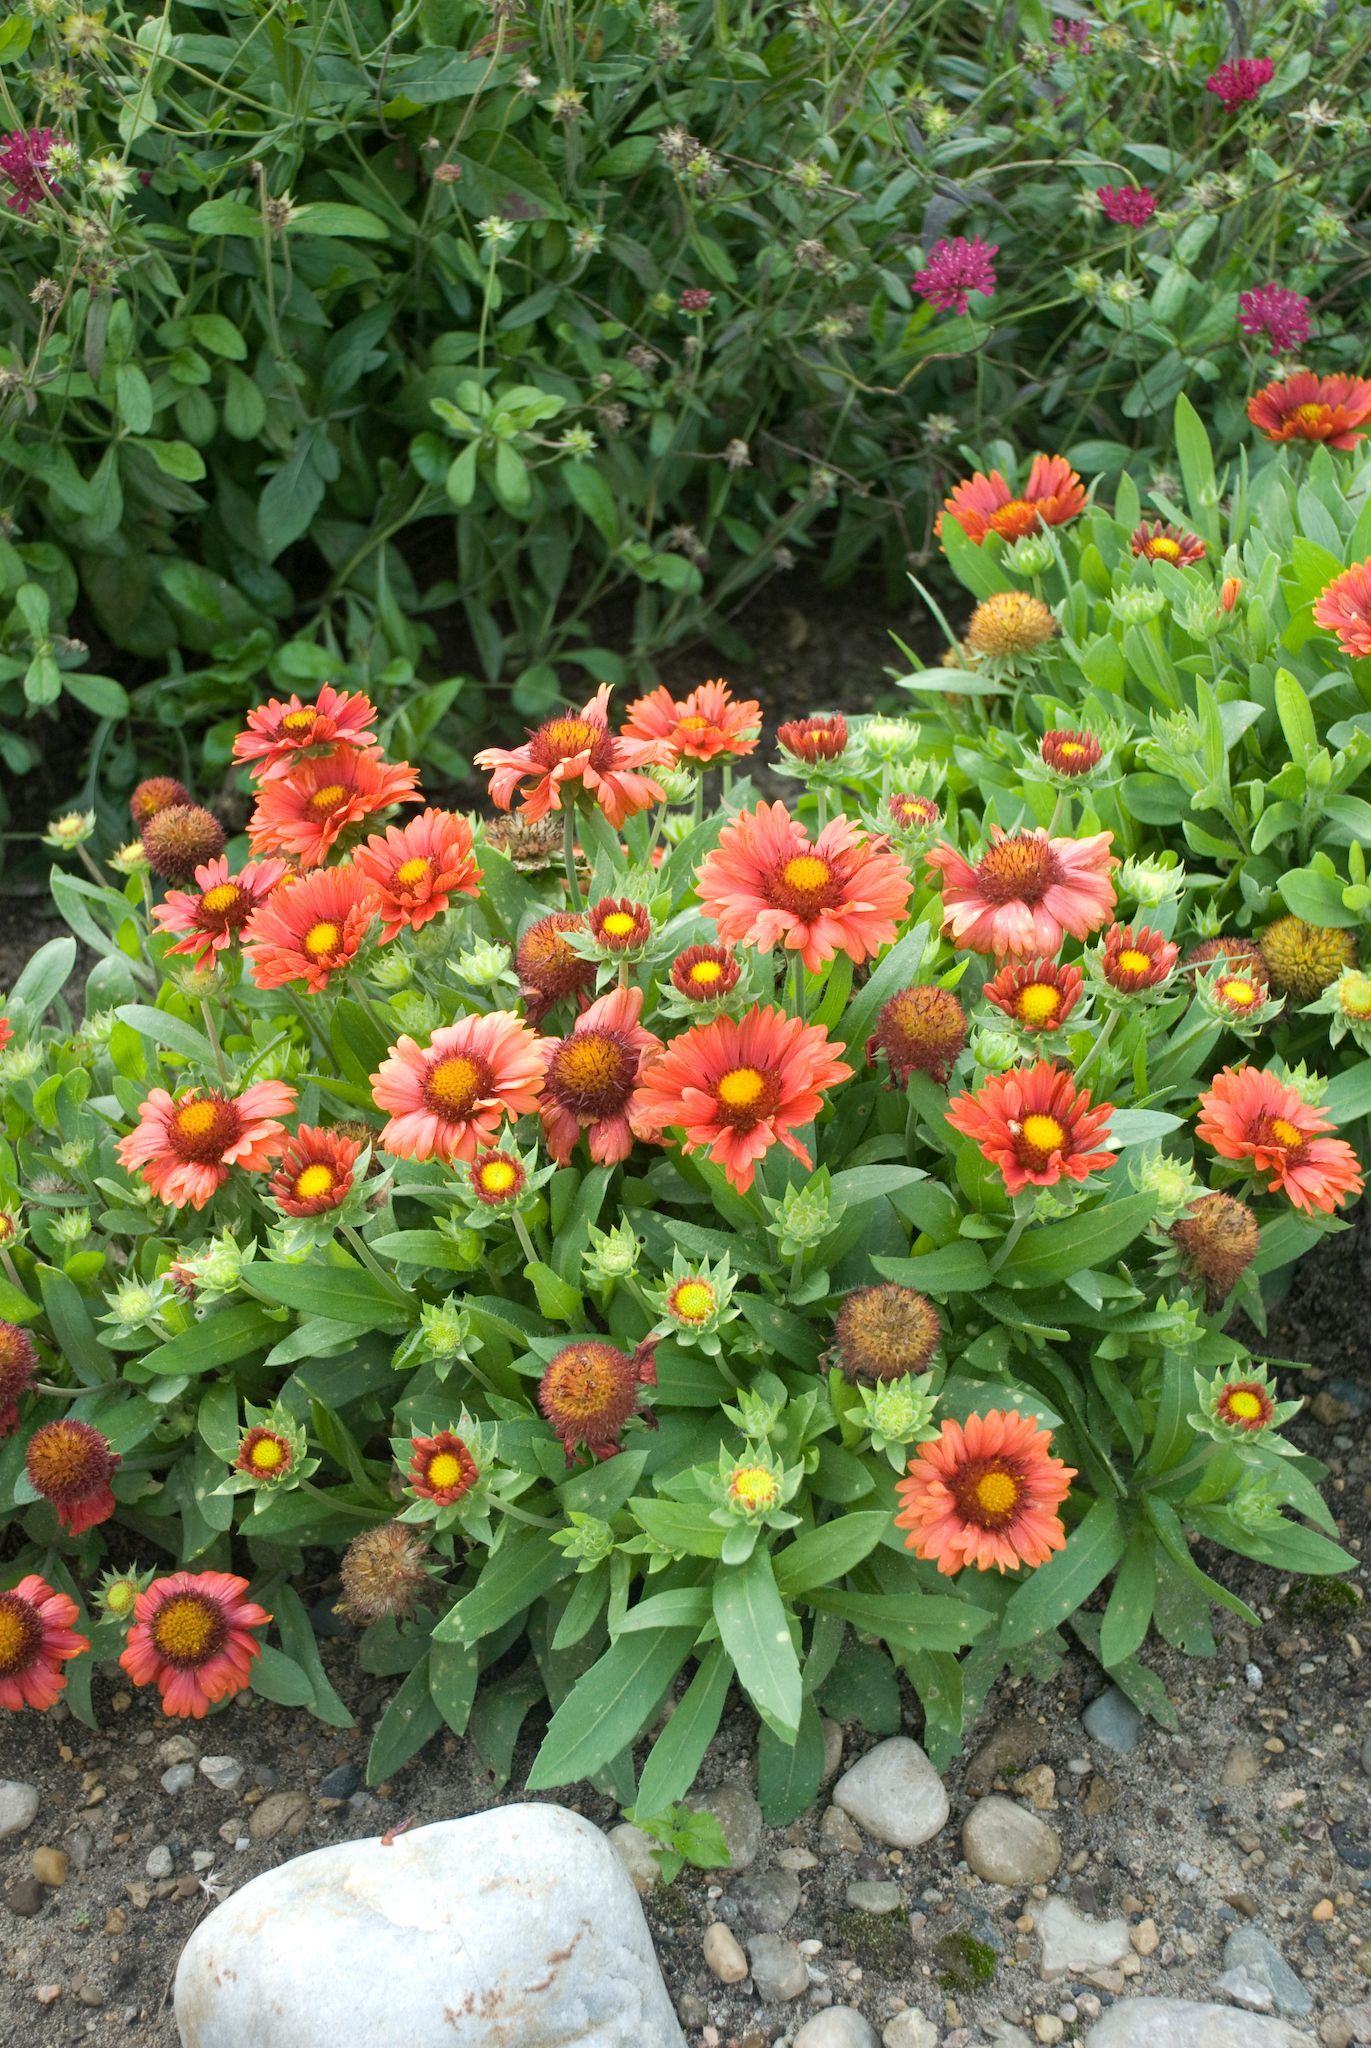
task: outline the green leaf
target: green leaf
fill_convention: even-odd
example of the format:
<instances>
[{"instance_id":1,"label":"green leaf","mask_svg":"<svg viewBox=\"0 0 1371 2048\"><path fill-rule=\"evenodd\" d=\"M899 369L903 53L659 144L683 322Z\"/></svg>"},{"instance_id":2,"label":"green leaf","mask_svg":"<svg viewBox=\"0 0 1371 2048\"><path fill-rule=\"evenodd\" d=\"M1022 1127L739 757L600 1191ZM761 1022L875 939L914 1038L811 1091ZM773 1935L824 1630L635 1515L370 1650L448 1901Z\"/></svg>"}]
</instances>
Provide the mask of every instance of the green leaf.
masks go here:
<instances>
[{"instance_id":1,"label":"green leaf","mask_svg":"<svg viewBox=\"0 0 1371 2048\"><path fill-rule=\"evenodd\" d=\"M894 1647L922 1650L958 1650L989 1626L991 1614L965 1601L942 1595L849 1593L823 1589L805 1595L808 1605L840 1616L862 1633L874 1636Z\"/></svg>"},{"instance_id":2,"label":"green leaf","mask_svg":"<svg viewBox=\"0 0 1371 2048\"><path fill-rule=\"evenodd\" d=\"M164 1045L208 1070L213 1065L214 1055L206 1035L187 1022L165 1011L143 1004L134 1003L121 1006L116 1012L118 1018L129 1025L154 1046Z\"/></svg>"},{"instance_id":3,"label":"green leaf","mask_svg":"<svg viewBox=\"0 0 1371 2048\"><path fill-rule=\"evenodd\" d=\"M454 1605L433 1629L434 1641L472 1645L497 1632L574 1569L574 1561L550 1543L545 1531L529 1527L514 1527L484 1561L476 1586Z\"/></svg>"},{"instance_id":4,"label":"green leaf","mask_svg":"<svg viewBox=\"0 0 1371 2048\"><path fill-rule=\"evenodd\" d=\"M417 1315L417 1304L407 1304L364 1267L327 1266L285 1266L257 1260L242 1268L246 1283L267 1298L299 1312L369 1329L391 1327Z\"/></svg>"},{"instance_id":5,"label":"green leaf","mask_svg":"<svg viewBox=\"0 0 1371 2048\"><path fill-rule=\"evenodd\" d=\"M187 323L192 338L196 345L220 357L237 361L243 360L247 354L247 348L239 329L221 313L210 312L191 314Z\"/></svg>"},{"instance_id":6,"label":"green leaf","mask_svg":"<svg viewBox=\"0 0 1371 2048\"><path fill-rule=\"evenodd\" d=\"M871 1511L845 1514L804 1533L773 1557L776 1587L783 1597L792 1597L839 1580L870 1554L889 1529L891 1519L885 1511Z\"/></svg>"},{"instance_id":7,"label":"green leaf","mask_svg":"<svg viewBox=\"0 0 1371 2048\"><path fill-rule=\"evenodd\" d=\"M1174 418L1175 437L1188 509L1198 530L1208 538L1217 538L1216 511L1216 485L1213 457L1205 427L1193 405L1183 392L1176 399Z\"/></svg>"},{"instance_id":8,"label":"green leaf","mask_svg":"<svg viewBox=\"0 0 1371 2048\"><path fill-rule=\"evenodd\" d=\"M309 234L327 237L353 237L364 239L384 240L392 237L394 230L371 211L362 207L333 202L312 202L297 207L287 225L287 232L292 235Z\"/></svg>"},{"instance_id":9,"label":"green leaf","mask_svg":"<svg viewBox=\"0 0 1371 2048\"><path fill-rule=\"evenodd\" d=\"M849 1641L819 1692L824 1711L837 1721L857 1720L868 1733L879 1736L897 1733L901 1725L901 1701L897 1677L889 1655L876 1644Z\"/></svg>"},{"instance_id":10,"label":"green leaf","mask_svg":"<svg viewBox=\"0 0 1371 2048\"><path fill-rule=\"evenodd\" d=\"M722 1643L732 1659L739 1679L762 1719L787 1741L793 1740L799 1725L802 1700L801 1674L785 1611L776 1584L769 1551L759 1544L744 1564L722 1568L714 1580L713 1608Z\"/></svg>"},{"instance_id":11,"label":"green leaf","mask_svg":"<svg viewBox=\"0 0 1371 2048\"><path fill-rule=\"evenodd\" d=\"M582 1677L554 1714L527 1780L528 1791L545 1790L594 1775L629 1746L658 1710L693 1641L695 1630L679 1628L627 1635L615 1642Z\"/></svg>"},{"instance_id":12,"label":"green leaf","mask_svg":"<svg viewBox=\"0 0 1371 2048\"><path fill-rule=\"evenodd\" d=\"M1356 928L1363 921L1357 911L1348 909L1344 901L1344 884L1335 876L1326 875L1316 867L1289 870L1281 876L1278 887L1286 908L1295 916L1309 923L1346 929Z\"/></svg>"},{"instance_id":13,"label":"green leaf","mask_svg":"<svg viewBox=\"0 0 1371 2048\"><path fill-rule=\"evenodd\" d=\"M1103 1620L1100 1651L1101 1661L1107 1668L1133 1655L1141 1646L1147 1635L1151 1620L1156 1589L1156 1577L1153 1547L1144 1537L1135 1534L1122 1560L1113 1585Z\"/></svg>"},{"instance_id":14,"label":"green leaf","mask_svg":"<svg viewBox=\"0 0 1371 2048\"><path fill-rule=\"evenodd\" d=\"M281 1586L274 1591L271 1601L273 1617L286 1652L306 1678L311 1690L308 1704L315 1716L331 1726L348 1729L355 1725L353 1716L336 1693L323 1667L312 1623L302 1601L292 1588Z\"/></svg>"},{"instance_id":15,"label":"green leaf","mask_svg":"<svg viewBox=\"0 0 1371 2048\"><path fill-rule=\"evenodd\" d=\"M280 1326L257 1301L242 1301L216 1311L194 1326L143 1355L139 1363L148 1371L159 1376L197 1375L217 1369L255 1351L263 1351L280 1332Z\"/></svg>"},{"instance_id":16,"label":"green leaf","mask_svg":"<svg viewBox=\"0 0 1371 2048\"><path fill-rule=\"evenodd\" d=\"M430 1691L429 1658L425 1653L395 1695L376 1729L368 1757L366 1772L367 1783L373 1785L388 1779L417 1753L442 1724L442 1714Z\"/></svg>"},{"instance_id":17,"label":"green leaf","mask_svg":"<svg viewBox=\"0 0 1371 2048\"><path fill-rule=\"evenodd\" d=\"M1274 687L1276 710L1292 759L1302 767L1307 766L1318 747L1317 730L1312 709L1305 691L1292 673L1283 668L1277 671Z\"/></svg>"},{"instance_id":18,"label":"green leaf","mask_svg":"<svg viewBox=\"0 0 1371 2048\"><path fill-rule=\"evenodd\" d=\"M884 1278L899 1281L916 1289L942 1295L960 1292L978 1292L990 1284L992 1275L985 1253L977 1243L968 1239L957 1239L945 1247L907 1259L873 1255L871 1263Z\"/></svg>"},{"instance_id":19,"label":"green leaf","mask_svg":"<svg viewBox=\"0 0 1371 2048\"><path fill-rule=\"evenodd\" d=\"M732 1667L722 1646L716 1644L706 1652L669 1721L654 1745L643 1767L638 1792L638 1809L649 1815L659 1813L681 1800L693 1783L720 1722L732 1679Z\"/></svg>"},{"instance_id":20,"label":"green leaf","mask_svg":"<svg viewBox=\"0 0 1371 2048\"><path fill-rule=\"evenodd\" d=\"M134 444L148 453L160 471L182 482L197 482L206 476L205 463L198 451L187 442L179 440L140 439Z\"/></svg>"},{"instance_id":21,"label":"green leaf","mask_svg":"<svg viewBox=\"0 0 1371 2048\"><path fill-rule=\"evenodd\" d=\"M35 1025L40 1022L52 1002L65 985L75 964L77 943L70 936L50 939L32 954L12 987L4 1007L13 1021L16 1008L22 1009Z\"/></svg>"},{"instance_id":22,"label":"green leaf","mask_svg":"<svg viewBox=\"0 0 1371 2048\"><path fill-rule=\"evenodd\" d=\"M1101 1499L1092 1506L1082 1523L1068 1536L1065 1548L1036 1570L1011 1594L1001 1619L1000 1639L1005 1648L1015 1648L1051 1632L1072 1616L1121 1558L1126 1539L1115 1502Z\"/></svg>"},{"instance_id":23,"label":"green leaf","mask_svg":"<svg viewBox=\"0 0 1371 2048\"><path fill-rule=\"evenodd\" d=\"M189 233L207 235L261 236L263 230L262 218L258 209L242 201L220 199L203 202L191 212L186 224Z\"/></svg>"},{"instance_id":24,"label":"green leaf","mask_svg":"<svg viewBox=\"0 0 1371 2048\"><path fill-rule=\"evenodd\" d=\"M1059 1224L1030 1226L997 1269L995 1279L1011 1286L1045 1286L1062 1281L1070 1274L1110 1263L1143 1232L1155 1209L1156 1197L1151 1193L1136 1193L1108 1201Z\"/></svg>"},{"instance_id":25,"label":"green leaf","mask_svg":"<svg viewBox=\"0 0 1371 2048\"><path fill-rule=\"evenodd\" d=\"M609 547L617 546L620 536L619 517L613 496L605 480L598 470L584 462L570 462L562 466L560 475L571 497Z\"/></svg>"},{"instance_id":26,"label":"green leaf","mask_svg":"<svg viewBox=\"0 0 1371 2048\"><path fill-rule=\"evenodd\" d=\"M456 1643L433 1641L429 1651L429 1686L432 1699L452 1733L460 1737L466 1733L479 1677L479 1659L475 1648Z\"/></svg>"},{"instance_id":27,"label":"green leaf","mask_svg":"<svg viewBox=\"0 0 1371 2048\"><path fill-rule=\"evenodd\" d=\"M711 1616L711 1600L708 1587L675 1587L643 1599L628 1609L614 1629L615 1636L656 1628L688 1627L697 1632L707 1624Z\"/></svg>"},{"instance_id":28,"label":"green leaf","mask_svg":"<svg viewBox=\"0 0 1371 2048\"><path fill-rule=\"evenodd\" d=\"M262 1644L260 1656L252 1661L251 1689L260 1697L282 1706L311 1708L314 1703L314 1689L309 1677L296 1662L269 1644Z\"/></svg>"},{"instance_id":29,"label":"green leaf","mask_svg":"<svg viewBox=\"0 0 1371 2048\"><path fill-rule=\"evenodd\" d=\"M785 1827L809 1811L815 1802L822 1777L824 1758L824 1742L821 1719L812 1699L802 1701L799 1727L793 1744L783 1741L769 1724L763 1723L758 1736L758 1799L767 1824L774 1827Z\"/></svg>"}]
</instances>

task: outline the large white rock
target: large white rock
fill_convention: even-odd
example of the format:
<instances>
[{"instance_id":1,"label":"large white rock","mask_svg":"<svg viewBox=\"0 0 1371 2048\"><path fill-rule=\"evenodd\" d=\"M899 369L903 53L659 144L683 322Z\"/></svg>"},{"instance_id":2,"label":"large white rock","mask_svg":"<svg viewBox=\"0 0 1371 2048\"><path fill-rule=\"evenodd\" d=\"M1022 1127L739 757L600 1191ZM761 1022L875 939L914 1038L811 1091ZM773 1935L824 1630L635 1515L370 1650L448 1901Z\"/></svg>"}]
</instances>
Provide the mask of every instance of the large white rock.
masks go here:
<instances>
[{"instance_id":1,"label":"large white rock","mask_svg":"<svg viewBox=\"0 0 1371 2048\"><path fill-rule=\"evenodd\" d=\"M947 1791L921 1746L908 1737L893 1737L878 1743L840 1777L833 1789L833 1802L875 1839L893 1847L917 1847L937 1834L947 1821L950 1809Z\"/></svg>"},{"instance_id":2,"label":"large white rock","mask_svg":"<svg viewBox=\"0 0 1371 2048\"><path fill-rule=\"evenodd\" d=\"M371 2048L684 2048L632 1882L605 1836L583 1818L559 1807L530 1803L509 1806L399 1834L388 1846L376 1839L328 1847L299 1857L253 1880L200 1923L183 1951L176 1976L175 2011L183 2048L337 2048L344 2042Z\"/></svg>"},{"instance_id":3,"label":"large white rock","mask_svg":"<svg viewBox=\"0 0 1371 2048\"><path fill-rule=\"evenodd\" d=\"M1085 2048L1314 2048L1313 2037L1279 2019L1263 2017L1217 2005L1165 1998L1134 1997L1118 2001L1100 2019L1085 2038Z\"/></svg>"}]
</instances>

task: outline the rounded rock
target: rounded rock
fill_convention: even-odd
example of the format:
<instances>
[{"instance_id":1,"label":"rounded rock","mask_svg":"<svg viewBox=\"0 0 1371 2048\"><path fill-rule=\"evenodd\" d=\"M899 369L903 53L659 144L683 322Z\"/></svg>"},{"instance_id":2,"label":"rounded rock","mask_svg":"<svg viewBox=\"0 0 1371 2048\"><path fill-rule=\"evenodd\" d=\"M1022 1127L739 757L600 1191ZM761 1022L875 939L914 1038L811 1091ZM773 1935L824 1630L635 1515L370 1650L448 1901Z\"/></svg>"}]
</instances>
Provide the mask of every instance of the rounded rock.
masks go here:
<instances>
[{"instance_id":1,"label":"rounded rock","mask_svg":"<svg viewBox=\"0 0 1371 2048\"><path fill-rule=\"evenodd\" d=\"M723 1922L714 1922L706 1929L702 1944L704 1961L711 1972L722 1984L740 1983L748 1974L749 1965L746 1955L731 1930Z\"/></svg>"},{"instance_id":2,"label":"rounded rock","mask_svg":"<svg viewBox=\"0 0 1371 2048\"><path fill-rule=\"evenodd\" d=\"M234 1791L245 1776L245 1767L239 1759L230 1755L212 1755L200 1759L199 1772L216 1788L225 1791Z\"/></svg>"},{"instance_id":3,"label":"rounded rock","mask_svg":"<svg viewBox=\"0 0 1371 2048\"><path fill-rule=\"evenodd\" d=\"M46 1846L33 1850L30 1862L32 1876L41 1884L51 1889L59 1889L65 1882L70 1868L70 1860L66 1851Z\"/></svg>"},{"instance_id":4,"label":"rounded rock","mask_svg":"<svg viewBox=\"0 0 1371 2048\"><path fill-rule=\"evenodd\" d=\"M190 1789L195 1779L195 1765L187 1760L173 1764L162 1773L160 1782L164 1791L170 1795L177 1796Z\"/></svg>"},{"instance_id":5,"label":"rounded rock","mask_svg":"<svg viewBox=\"0 0 1371 2048\"><path fill-rule=\"evenodd\" d=\"M1007 1798L993 1794L977 1802L967 1816L962 1829L962 1851L969 1866L984 1881L1002 1886L1019 1887L1050 1881L1061 1863L1062 1844L1054 1828L1037 1814Z\"/></svg>"},{"instance_id":6,"label":"rounded rock","mask_svg":"<svg viewBox=\"0 0 1371 2048\"><path fill-rule=\"evenodd\" d=\"M937 2048L939 2029L921 2013L911 2008L896 2015L884 2028L881 2039L884 2048Z\"/></svg>"},{"instance_id":7,"label":"rounded rock","mask_svg":"<svg viewBox=\"0 0 1371 2048\"><path fill-rule=\"evenodd\" d=\"M1140 1997L1119 1998L1099 2019L1085 2038L1085 2048L1310 2048L1310 2036L1279 2019L1259 2016L1226 2006L1175 1999Z\"/></svg>"},{"instance_id":8,"label":"rounded rock","mask_svg":"<svg viewBox=\"0 0 1371 2048\"><path fill-rule=\"evenodd\" d=\"M762 1845L764 1824L760 1806L747 1787L726 1783L704 1793L691 1793L685 1802L693 1811L711 1813L721 1828L729 1854L728 1869L745 1871L756 1859Z\"/></svg>"},{"instance_id":9,"label":"rounded rock","mask_svg":"<svg viewBox=\"0 0 1371 2048\"><path fill-rule=\"evenodd\" d=\"M164 1845L157 1845L148 1854L145 1864L145 1870L148 1877L156 1881L164 1880L173 1874L174 1862L170 1849Z\"/></svg>"},{"instance_id":10,"label":"rounded rock","mask_svg":"<svg viewBox=\"0 0 1371 2048\"><path fill-rule=\"evenodd\" d=\"M833 1801L873 1838L892 1847L914 1848L931 1839L945 1826L950 1810L946 1788L921 1747L910 1738L894 1736L879 1743L838 1778L833 1791Z\"/></svg>"},{"instance_id":11,"label":"rounded rock","mask_svg":"<svg viewBox=\"0 0 1371 2048\"><path fill-rule=\"evenodd\" d=\"M796 1945L775 1934L765 1933L752 1937L746 1946L757 1996L764 2003L788 2002L802 1995L809 1987L808 1969Z\"/></svg>"},{"instance_id":12,"label":"rounded rock","mask_svg":"<svg viewBox=\"0 0 1371 2048\"><path fill-rule=\"evenodd\" d=\"M794 2048L878 2048L878 2038L869 2021L858 2011L849 2007L833 2006L806 2021L794 2036Z\"/></svg>"},{"instance_id":13,"label":"rounded rock","mask_svg":"<svg viewBox=\"0 0 1371 2048\"><path fill-rule=\"evenodd\" d=\"M801 1887L798 1877L789 1869L780 1868L770 1871L748 1871L730 1890L729 1897L743 1923L752 1931L778 1933L786 1926L800 1905Z\"/></svg>"},{"instance_id":14,"label":"rounded rock","mask_svg":"<svg viewBox=\"0 0 1371 2048\"><path fill-rule=\"evenodd\" d=\"M636 1891L641 1895L648 1895L663 1883L663 1871L655 1853L656 1846L644 1832L629 1823L622 1823L608 1832L607 1839L627 1871Z\"/></svg>"},{"instance_id":15,"label":"rounded rock","mask_svg":"<svg viewBox=\"0 0 1371 2048\"><path fill-rule=\"evenodd\" d=\"M23 1833L32 1823L39 1811L40 1795L36 1788L22 1781L0 1779L0 1842Z\"/></svg>"}]
</instances>

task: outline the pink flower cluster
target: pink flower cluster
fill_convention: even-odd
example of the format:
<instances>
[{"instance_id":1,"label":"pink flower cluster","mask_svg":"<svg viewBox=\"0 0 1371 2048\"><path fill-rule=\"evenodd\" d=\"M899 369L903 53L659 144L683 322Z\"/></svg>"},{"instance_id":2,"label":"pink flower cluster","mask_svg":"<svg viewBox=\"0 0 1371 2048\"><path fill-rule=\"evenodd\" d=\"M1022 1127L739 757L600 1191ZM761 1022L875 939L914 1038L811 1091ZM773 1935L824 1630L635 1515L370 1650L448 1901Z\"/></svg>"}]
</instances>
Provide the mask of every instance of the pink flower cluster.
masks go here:
<instances>
[{"instance_id":1,"label":"pink flower cluster","mask_svg":"<svg viewBox=\"0 0 1371 2048\"><path fill-rule=\"evenodd\" d=\"M965 315L968 310L968 294L973 291L987 297L994 297L997 281L991 258L998 254L998 245L987 244L978 237L957 237L937 241L930 250L927 263L915 276L914 283L919 295L940 311Z\"/></svg>"},{"instance_id":2,"label":"pink flower cluster","mask_svg":"<svg viewBox=\"0 0 1371 2048\"><path fill-rule=\"evenodd\" d=\"M1208 91L1217 96L1227 111L1232 111L1242 104L1255 100L1262 89L1275 76L1272 60L1264 58L1241 58L1221 64L1206 82Z\"/></svg>"},{"instance_id":3,"label":"pink flower cluster","mask_svg":"<svg viewBox=\"0 0 1371 2048\"><path fill-rule=\"evenodd\" d=\"M1057 17L1053 20L1051 32L1052 41L1062 49L1074 49L1083 54L1089 52L1092 46L1091 24L1083 20L1069 20L1063 17Z\"/></svg>"},{"instance_id":4,"label":"pink flower cluster","mask_svg":"<svg viewBox=\"0 0 1371 2048\"><path fill-rule=\"evenodd\" d=\"M1246 333L1253 335L1267 334L1274 352L1287 352L1302 346L1310 334L1310 301L1297 292L1272 282L1239 295L1239 327Z\"/></svg>"},{"instance_id":5,"label":"pink flower cluster","mask_svg":"<svg viewBox=\"0 0 1371 2048\"><path fill-rule=\"evenodd\" d=\"M1115 187L1105 186L1096 189L1096 195L1107 218L1115 224L1136 227L1144 225L1156 211L1157 200L1149 187Z\"/></svg>"},{"instance_id":6,"label":"pink flower cluster","mask_svg":"<svg viewBox=\"0 0 1371 2048\"><path fill-rule=\"evenodd\" d=\"M13 188L6 201L7 208L22 216L27 214L33 204L59 189L50 167L51 150L58 139L51 128L13 132L0 139L0 174Z\"/></svg>"}]
</instances>

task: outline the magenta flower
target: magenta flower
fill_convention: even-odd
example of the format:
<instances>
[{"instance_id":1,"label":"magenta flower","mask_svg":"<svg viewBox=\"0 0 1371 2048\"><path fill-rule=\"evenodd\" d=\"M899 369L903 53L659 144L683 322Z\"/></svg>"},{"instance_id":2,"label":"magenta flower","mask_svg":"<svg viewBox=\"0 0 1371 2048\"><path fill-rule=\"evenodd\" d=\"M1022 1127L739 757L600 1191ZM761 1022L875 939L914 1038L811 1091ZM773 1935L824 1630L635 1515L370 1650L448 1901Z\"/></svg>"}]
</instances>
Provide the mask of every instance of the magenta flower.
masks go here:
<instances>
[{"instance_id":1,"label":"magenta flower","mask_svg":"<svg viewBox=\"0 0 1371 2048\"><path fill-rule=\"evenodd\" d=\"M679 305L681 310L688 313L698 313L707 310L712 302L713 294L709 289L701 287L688 287L680 292Z\"/></svg>"},{"instance_id":2,"label":"magenta flower","mask_svg":"<svg viewBox=\"0 0 1371 2048\"><path fill-rule=\"evenodd\" d=\"M7 209L25 216L32 205L58 189L58 183L48 165L54 142L58 139L51 128L16 132L0 138L0 177L7 179L13 189L6 201Z\"/></svg>"},{"instance_id":3,"label":"magenta flower","mask_svg":"<svg viewBox=\"0 0 1371 2048\"><path fill-rule=\"evenodd\" d=\"M1242 104L1255 100L1262 89L1275 76L1272 60L1264 58L1242 58L1222 64L1207 80L1207 90L1218 97L1226 110L1232 111Z\"/></svg>"},{"instance_id":4,"label":"magenta flower","mask_svg":"<svg viewBox=\"0 0 1371 2048\"><path fill-rule=\"evenodd\" d=\"M1115 224L1137 227L1144 225L1156 211L1157 200L1149 187L1104 187L1097 188L1096 195L1106 216Z\"/></svg>"},{"instance_id":5,"label":"magenta flower","mask_svg":"<svg viewBox=\"0 0 1371 2048\"><path fill-rule=\"evenodd\" d=\"M1310 301L1295 291L1271 282L1239 295L1239 326L1246 333L1253 335L1267 334L1275 353L1287 352L1302 346L1310 334Z\"/></svg>"},{"instance_id":6,"label":"magenta flower","mask_svg":"<svg viewBox=\"0 0 1371 2048\"><path fill-rule=\"evenodd\" d=\"M937 241L930 250L926 266L915 274L914 284L919 294L939 311L951 311L963 316L968 310L968 294L973 291L987 297L994 297L997 281L991 260L998 251L998 245L985 244L979 237L966 238L959 236Z\"/></svg>"},{"instance_id":7,"label":"magenta flower","mask_svg":"<svg viewBox=\"0 0 1371 2048\"><path fill-rule=\"evenodd\" d=\"M1051 32L1052 41L1063 49L1074 49L1083 54L1089 52L1092 46L1091 25L1084 20L1071 20L1058 17L1053 20Z\"/></svg>"}]
</instances>

